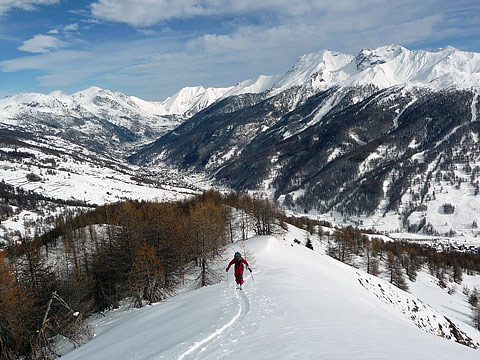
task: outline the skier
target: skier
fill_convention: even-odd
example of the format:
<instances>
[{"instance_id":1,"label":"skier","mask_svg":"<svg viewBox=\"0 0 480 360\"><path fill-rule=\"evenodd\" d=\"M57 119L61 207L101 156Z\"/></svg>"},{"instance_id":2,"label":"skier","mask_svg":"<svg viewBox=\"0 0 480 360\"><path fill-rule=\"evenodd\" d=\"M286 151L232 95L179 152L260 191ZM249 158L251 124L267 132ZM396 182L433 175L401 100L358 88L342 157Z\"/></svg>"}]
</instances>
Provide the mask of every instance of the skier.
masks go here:
<instances>
[{"instance_id":1,"label":"skier","mask_svg":"<svg viewBox=\"0 0 480 360\"><path fill-rule=\"evenodd\" d=\"M248 270L252 273L251 267L250 269L249 265L246 260L242 258L241 254L237 251L234 256L234 259L231 260L227 268L226 267L226 272L228 272L231 266L231 265L235 264L234 270L236 282L238 285L238 287L241 291L241 287L244 282L243 277L244 264L246 265Z\"/></svg>"}]
</instances>

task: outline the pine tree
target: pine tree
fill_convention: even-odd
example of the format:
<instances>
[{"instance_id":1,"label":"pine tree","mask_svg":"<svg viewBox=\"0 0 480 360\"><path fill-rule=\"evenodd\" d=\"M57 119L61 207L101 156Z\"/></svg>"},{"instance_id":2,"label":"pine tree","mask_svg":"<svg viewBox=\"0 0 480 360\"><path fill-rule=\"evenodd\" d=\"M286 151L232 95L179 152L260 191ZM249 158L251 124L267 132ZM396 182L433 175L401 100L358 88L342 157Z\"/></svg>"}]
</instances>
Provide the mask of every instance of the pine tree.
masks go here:
<instances>
[{"instance_id":1,"label":"pine tree","mask_svg":"<svg viewBox=\"0 0 480 360\"><path fill-rule=\"evenodd\" d=\"M408 286L406 283L402 270L401 266L398 260L390 250L387 254L387 263L389 271L390 278L390 282L397 287L401 289L406 291L408 290Z\"/></svg>"},{"instance_id":2,"label":"pine tree","mask_svg":"<svg viewBox=\"0 0 480 360\"><path fill-rule=\"evenodd\" d=\"M310 249L313 250L314 250L312 242L309 236L308 238L307 236L307 240L305 246Z\"/></svg>"},{"instance_id":3,"label":"pine tree","mask_svg":"<svg viewBox=\"0 0 480 360\"><path fill-rule=\"evenodd\" d=\"M147 300L149 305L162 299L162 290L163 286L162 279L162 268L160 260L156 254L156 251L154 247L144 242L140 247L135 255L135 259L130 274L130 286L131 286L135 301L135 306L142 307L143 303L142 300Z\"/></svg>"},{"instance_id":4,"label":"pine tree","mask_svg":"<svg viewBox=\"0 0 480 360\"><path fill-rule=\"evenodd\" d=\"M472 322L474 327L478 330L480 330L480 305L477 303L476 305L472 305Z\"/></svg>"},{"instance_id":5,"label":"pine tree","mask_svg":"<svg viewBox=\"0 0 480 360\"><path fill-rule=\"evenodd\" d=\"M7 261L5 252L0 252L0 353L0 358L7 360L20 358L22 355L28 357L32 352L31 342L34 339L37 328L34 314L36 309L32 298L25 293L16 279L13 266L9 265Z\"/></svg>"},{"instance_id":6,"label":"pine tree","mask_svg":"<svg viewBox=\"0 0 480 360\"><path fill-rule=\"evenodd\" d=\"M463 279L463 272L457 259L454 259L453 264L453 281L459 284L461 284Z\"/></svg>"}]
</instances>

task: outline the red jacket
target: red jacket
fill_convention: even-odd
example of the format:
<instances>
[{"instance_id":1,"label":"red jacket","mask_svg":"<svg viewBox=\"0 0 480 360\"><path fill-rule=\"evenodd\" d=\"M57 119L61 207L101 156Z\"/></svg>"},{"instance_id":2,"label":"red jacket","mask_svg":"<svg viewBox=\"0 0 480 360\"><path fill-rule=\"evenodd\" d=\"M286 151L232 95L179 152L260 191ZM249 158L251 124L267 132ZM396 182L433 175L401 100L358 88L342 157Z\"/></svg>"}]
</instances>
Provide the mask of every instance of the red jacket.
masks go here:
<instances>
[{"instance_id":1,"label":"red jacket","mask_svg":"<svg viewBox=\"0 0 480 360\"><path fill-rule=\"evenodd\" d=\"M245 264L249 269L249 265L245 259L243 258L239 261L238 262L235 258L231 260L227 268L227 271L231 266L231 265L235 264L235 270L243 270L243 264Z\"/></svg>"}]
</instances>

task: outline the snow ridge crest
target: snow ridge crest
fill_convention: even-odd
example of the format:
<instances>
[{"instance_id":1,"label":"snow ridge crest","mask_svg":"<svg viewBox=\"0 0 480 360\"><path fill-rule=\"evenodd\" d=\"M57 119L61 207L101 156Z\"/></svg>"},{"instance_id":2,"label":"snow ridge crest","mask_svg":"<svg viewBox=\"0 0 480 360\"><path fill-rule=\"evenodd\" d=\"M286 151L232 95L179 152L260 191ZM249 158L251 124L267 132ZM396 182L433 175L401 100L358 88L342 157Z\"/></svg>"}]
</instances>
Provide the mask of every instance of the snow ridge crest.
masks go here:
<instances>
[{"instance_id":1,"label":"snow ridge crest","mask_svg":"<svg viewBox=\"0 0 480 360\"><path fill-rule=\"evenodd\" d=\"M228 96L249 92L261 92L270 90L274 94L295 86L308 87L315 89L324 89L336 86L358 86L373 85L381 89L401 85L413 85L437 90L454 87L459 88L480 88L480 53L462 51L450 46L430 51L424 50L411 50L399 45L393 44L372 49L365 48L358 52L355 56L323 49L318 52L304 55L300 57L290 70L283 74L268 76L263 75L255 79L244 81L227 92Z\"/></svg>"}]
</instances>

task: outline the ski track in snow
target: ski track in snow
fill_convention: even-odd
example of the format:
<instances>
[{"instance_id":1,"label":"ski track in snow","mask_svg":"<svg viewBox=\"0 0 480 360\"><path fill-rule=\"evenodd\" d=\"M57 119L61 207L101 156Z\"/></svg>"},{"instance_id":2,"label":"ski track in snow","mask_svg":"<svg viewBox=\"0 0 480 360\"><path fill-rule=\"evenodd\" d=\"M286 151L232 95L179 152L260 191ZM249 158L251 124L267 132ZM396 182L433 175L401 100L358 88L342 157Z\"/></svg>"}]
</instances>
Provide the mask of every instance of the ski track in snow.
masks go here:
<instances>
[{"instance_id":1,"label":"ski track in snow","mask_svg":"<svg viewBox=\"0 0 480 360\"><path fill-rule=\"evenodd\" d=\"M200 348L199 353L203 352L208 344L210 342L223 333L238 321L243 319L249 311L250 305L248 298L243 290L236 290L235 293L238 300L238 306L239 308L237 314L226 324L219 328L208 336L201 340L196 342L188 349L183 353L179 355L176 359L178 360L182 360L195 352ZM251 275L245 278L245 285L247 280Z\"/></svg>"}]
</instances>

